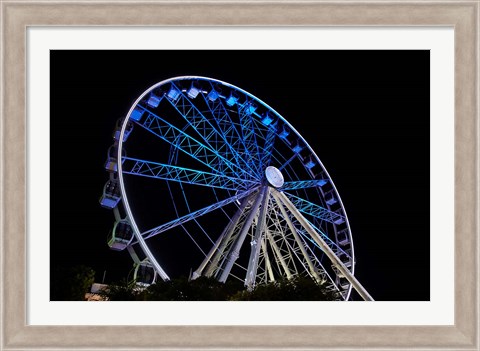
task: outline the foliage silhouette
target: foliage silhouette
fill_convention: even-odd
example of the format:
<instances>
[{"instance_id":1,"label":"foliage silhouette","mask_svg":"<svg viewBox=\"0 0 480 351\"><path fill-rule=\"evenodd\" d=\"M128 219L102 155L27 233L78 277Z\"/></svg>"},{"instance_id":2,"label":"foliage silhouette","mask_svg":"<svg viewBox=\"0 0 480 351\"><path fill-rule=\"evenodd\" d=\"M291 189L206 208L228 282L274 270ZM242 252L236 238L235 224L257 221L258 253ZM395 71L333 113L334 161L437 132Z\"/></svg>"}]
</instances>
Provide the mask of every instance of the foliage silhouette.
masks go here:
<instances>
[{"instance_id":1,"label":"foliage silhouette","mask_svg":"<svg viewBox=\"0 0 480 351\"><path fill-rule=\"evenodd\" d=\"M252 291L247 291L241 282L232 280L222 284L213 278L200 277L192 281L186 277L180 277L166 282L160 281L145 288L138 285L133 281L125 280L109 286L102 294L104 298L113 301L330 301L337 300L337 294L327 289L324 284L318 284L308 277L298 276L288 280L287 279L259 285Z\"/></svg>"},{"instance_id":2,"label":"foliage silhouette","mask_svg":"<svg viewBox=\"0 0 480 351\"><path fill-rule=\"evenodd\" d=\"M50 297L51 301L81 301L85 300L85 294L90 291L91 286L94 282L95 272L92 268L82 265L78 265L71 267L58 267L52 271L52 275L50 283L50 289L51 293Z\"/></svg>"}]
</instances>

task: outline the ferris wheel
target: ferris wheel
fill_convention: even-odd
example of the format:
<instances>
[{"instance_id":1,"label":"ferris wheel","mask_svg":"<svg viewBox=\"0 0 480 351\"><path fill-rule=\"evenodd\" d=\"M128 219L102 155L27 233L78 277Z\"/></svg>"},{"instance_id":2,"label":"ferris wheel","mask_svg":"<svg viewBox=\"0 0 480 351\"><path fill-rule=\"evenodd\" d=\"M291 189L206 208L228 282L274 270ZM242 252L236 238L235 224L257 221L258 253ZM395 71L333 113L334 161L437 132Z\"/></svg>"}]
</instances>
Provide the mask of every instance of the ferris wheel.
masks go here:
<instances>
[{"instance_id":1,"label":"ferris wheel","mask_svg":"<svg viewBox=\"0 0 480 351\"><path fill-rule=\"evenodd\" d=\"M346 212L336 187L321 161L307 142L288 121L263 101L242 89L220 80L197 76L183 76L164 80L147 89L134 103L125 117L118 120L113 133L114 144L109 148L105 169L110 173L100 201L101 206L113 210L115 223L107 241L111 249L129 252L134 262L134 276L139 284L150 284L159 279L170 280L168 270L182 265L190 267L190 278L195 279L201 276L212 277L221 282L238 278L249 291L259 284L306 275L336 292L340 300L349 300L353 287L364 300L373 300L354 275L355 259L352 235Z\"/></svg>"}]
</instances>

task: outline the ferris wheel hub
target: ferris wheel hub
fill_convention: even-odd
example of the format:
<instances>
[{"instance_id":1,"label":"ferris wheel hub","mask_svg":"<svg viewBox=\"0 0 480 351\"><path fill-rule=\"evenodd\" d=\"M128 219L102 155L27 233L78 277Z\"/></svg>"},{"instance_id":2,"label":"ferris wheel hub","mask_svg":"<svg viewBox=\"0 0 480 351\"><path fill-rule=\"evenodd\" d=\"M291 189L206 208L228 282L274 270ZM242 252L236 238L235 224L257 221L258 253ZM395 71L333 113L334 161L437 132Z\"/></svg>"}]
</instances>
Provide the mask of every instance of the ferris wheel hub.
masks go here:
<instances>
[{"instance_id":1,"label":"ferris wheel hub","mask_svg":"<svg viewBox=\"0 0 480 351\"><path fill-rule=\"evenodd\" d=\"M283 186L284 182L284 178L280 170L277 168L273 166L268 166L265 171L266 178L269 184L275 188L279 188Z\"/></svg>"}]
</instances>

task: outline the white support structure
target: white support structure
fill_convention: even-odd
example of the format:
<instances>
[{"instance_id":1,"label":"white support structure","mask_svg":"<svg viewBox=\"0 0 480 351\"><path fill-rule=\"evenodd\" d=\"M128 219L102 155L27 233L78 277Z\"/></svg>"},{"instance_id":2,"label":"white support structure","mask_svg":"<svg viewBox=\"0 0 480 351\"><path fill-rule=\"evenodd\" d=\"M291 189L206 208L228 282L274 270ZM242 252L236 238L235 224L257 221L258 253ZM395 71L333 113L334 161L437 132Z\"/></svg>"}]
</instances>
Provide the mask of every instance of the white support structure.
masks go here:
<instances>
[{"instance_id":1,"label":"white support structure","mask_svg":"<svg viewBox=\"0 0 480 351\"><path fill-rule=\"evenodd\" d=\"M263 242L264 236L266 217L267 209L270 187L265 187L263 191L261 206L254 237L251 243L251 251L249 259L245 284L248 290L250 291L254 289L257 271L259 255L260 254L261 244Z\"/></svg>"},{"instance_id":2,"label":"white support structure","mask_svg":"<svg viewBox=\"0 0 480 351\"><path fill-rule=\"evenodd\" d=\"M264 254L266 270L268 274L269 280L271 282L275 281L275 279L272 268L271 264L267 251L266 240L264 235L262 242L261 242L263 254Z\"/></svg>"},{"instance_id":3,"label":"white support structure","mask_svg":"<svg viewBox=\"0 0 480 351\"><path fill-rule=\"evenodd\" d=\"M287 277L287 279L291 279L293 276L289 268L284 259L283 255L282 255L278 246L272 236L272 235L268 229L266 229L266 239L267 237L269 243L273 250L274 255L276 256L276 261L277 259L280 264L280 265L283 269Z\"/></svg>"},{"instance_id":4,"label":"white support structure","mask_svg":"<svg viewBox=\"0 0 480 351\"><path fill-rule=\"evenodd\" d=\"M314 278L317 283L322 282L322 278L318 274L313 263L310 258L305 248L304 244L302 240L297 232L295 227L291 221L282 203L276 194L283 194L273 189L272 193L282 214L288 225L300 249L303 256L307 263L310 273Z\"/></svg>"},{"instance_id":5,"label":"white support structure","mask_svg":"<svg viewBox=\"0 0 480 351\"><path fill-rule=\"evenodd\" d=\"M355 277L335 254L332 250L317 232L312 227L310 224L296 208L284 194L275 190L272 190L274 196L282 202L295 217L303 227L311 236L328 257L334 266L352 285L362 298L366 301L375 301Z\"/></svg>"},{"instance_id":6,"label":"white support structure","mask_svg":"<svg viewBox=\"0 0 480 351\"><path fill-rule=\"evenodd\" d=\"M243 199L241 206L237 211L228 226L224 230L215 243L197 270L193 272L192 277L193 280L197 278L202 275L204 270L208 264L207 272L206 276L211 276L215 268L216 268L225 248L228 241L231 237L235 228L251 197L247 197Z\"/></svg>"},{"instance_id":7,"label":"white support structure","mask_svg":"<svg viewBox=\"0 0 480 351\"><path fill-rule=\"evenodd\" d=\"M230 251L226 259L226 263L223 269L219 278L219 282L225 282L229 275L234 263L238 259L240 250L242 246L246 236L250 228L264 197L267 188L268 187L264 186L256 197L255 202L251 209L249 214L243 226L241 231L236 239L233 247Z\"/></svg>"}]
</instances>

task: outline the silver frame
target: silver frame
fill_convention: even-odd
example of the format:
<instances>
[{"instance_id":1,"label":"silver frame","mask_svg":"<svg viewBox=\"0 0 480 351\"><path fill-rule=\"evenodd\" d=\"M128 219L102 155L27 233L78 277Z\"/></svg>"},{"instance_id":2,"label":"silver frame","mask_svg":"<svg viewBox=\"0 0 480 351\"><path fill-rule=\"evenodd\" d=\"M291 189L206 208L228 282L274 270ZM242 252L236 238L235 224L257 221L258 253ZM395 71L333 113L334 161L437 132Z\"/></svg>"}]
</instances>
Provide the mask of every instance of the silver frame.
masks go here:
<instances>
[{"instance_id":1,"label":"silver frame","mask_svg":"<svg viewBox=\"0 0 480 351\"><path fill-rule=\"evenodd\" d=\"M439 2L427 0L403 2L385 0L379 1L290 1L286 0L262 1L157 1L142 2L109 0L101 2L88 1L51 1L5 0L1 2L2 30L1 53L2 57L1 180L1 269L1 350L75 350L79 349L112 350L124 349L133 350L199 350L227 349L256 350L264 349L289 350L328 350L332 349L365 350L479 350L478 152L479 84L479 1L448 0ZM78 25L238 25L385 26L450 26L454 28L455 42L455 285L455 324L451 326L296 326L30 326L26 325L26 234L26 99L26 28L34 26Z\"/></svg>"}]
</instances>

